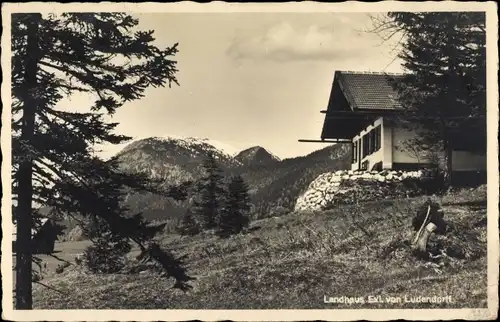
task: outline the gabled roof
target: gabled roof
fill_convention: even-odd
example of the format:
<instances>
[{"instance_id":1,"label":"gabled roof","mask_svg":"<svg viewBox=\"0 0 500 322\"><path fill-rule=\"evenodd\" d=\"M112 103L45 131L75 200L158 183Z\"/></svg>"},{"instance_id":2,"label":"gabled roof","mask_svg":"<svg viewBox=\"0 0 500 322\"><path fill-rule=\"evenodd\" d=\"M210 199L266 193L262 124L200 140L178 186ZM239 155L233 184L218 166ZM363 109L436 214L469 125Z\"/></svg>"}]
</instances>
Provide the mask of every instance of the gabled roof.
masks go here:
<instances>
[{"instance_id":1,"label":"gabled roof","mask_svg":"<svg viewBox=\"0 0 500 322\"><path fill-rule=\"evenodd\" d=\"M390 80L401 78L402 74L375 73L343 71L336 71L335 76L337 81L353 110L358 109L396 109L401 107L397 99L397 93L390 84ZM335 80L333 85L335 87Z\"/></svg>"},{"instance_id":2,"label":"gabled roof","mask_svg":"<svg viewBox=\"0 0 500 322\"><path fill-rule=\"evenodd\" d=\"M390 82L403 76L403 74L395 74L366 72L336 71L334 77L322 132L321 136L322 140L327 139L347 140L353 137L363 128L372 122L378 117L387 113L391 113L395 110L401 109L401 105L398 101L397 94Z\"/></svg>"}]
</instances>

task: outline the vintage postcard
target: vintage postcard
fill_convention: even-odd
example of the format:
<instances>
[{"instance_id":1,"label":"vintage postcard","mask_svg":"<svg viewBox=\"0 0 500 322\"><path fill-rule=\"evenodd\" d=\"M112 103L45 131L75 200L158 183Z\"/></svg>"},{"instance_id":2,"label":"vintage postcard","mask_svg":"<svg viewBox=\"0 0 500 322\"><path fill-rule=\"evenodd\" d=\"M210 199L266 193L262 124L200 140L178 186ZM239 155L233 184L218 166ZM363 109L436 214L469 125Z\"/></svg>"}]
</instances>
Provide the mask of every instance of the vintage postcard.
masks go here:
<instances>
[{"instance_id":1,"label":"vintage postcard","mask_svg":"<svg viewBox=\"0 0 500 322\"><path fill-rule=\"evenodd\" d=\"M2 236L2 319L17 321L221 321L303 321L496 319L498 308L499 239L498 86L498 16L495 2L351 2L339 3L293 2L287 3L68 3L2 3Z\"/></svg>"}]
</instances>

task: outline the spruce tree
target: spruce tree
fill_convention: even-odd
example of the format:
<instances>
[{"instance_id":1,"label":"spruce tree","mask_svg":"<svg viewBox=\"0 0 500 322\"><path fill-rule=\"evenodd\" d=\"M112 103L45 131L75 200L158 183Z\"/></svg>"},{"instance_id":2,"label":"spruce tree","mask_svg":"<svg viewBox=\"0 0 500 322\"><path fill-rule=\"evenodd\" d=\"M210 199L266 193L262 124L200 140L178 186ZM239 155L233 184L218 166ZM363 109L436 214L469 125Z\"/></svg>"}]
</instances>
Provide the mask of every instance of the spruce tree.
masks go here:
<instances>
[{"instance_id":1,"label":"spruce tree","mask_svg":"<svg viewBox=\"0 0 500 322\"><path fill-rule=\"evenodd\" d=\"M229 183L224 206L218 221L218 235L222 237L227 237L231 235L240 233L244 228L248 227L249 222L250 198L248 191L248 187L241 176L234 176Z\"/></svg>"},{"instance_id":2,"label":"spruce tree","mask_svg":"<svg viewBox=\"0 0 500 322\"><path fill-rule=\"evenodd\" d=\"M125 216L127 209L123 207L123 192L126 187L140 191L157 191L145 177L120 173L116 159L105 162L94 155L96 143L119 144L131 138L113 133L117 123L106 122L105 117L111 115L126 102L142 98L147 87L161 87L175 83L176 63L170 58L177 53L177 45L161 49L154 46L153 31L136 31L137 20L124 13L73 13L42 15L38 13L19 13L12 15L11 35L12 63L12 148L13 212L17 226L16 275L16 309L32 309L32 252L30 247L31 229L42 216L37 210L40 206L49 206L53 213L67 215L96 216L108 223L110 232L132 240L141 248L143 258L155 260L162 265L168 276L176 277L176 287L185 289L190 278L182 267L182 263L160 247L152 238L162 227L149 226L139 214L132 217ZM83 94L95 98L94 104L85 111L82 105L75 111L57 104L74 94Z\"/></svg>"},{"instance_id":3,"label":"spruce tree","mask_svg":"<svg viewBox=\"0 0 500 322\"><path fill-rule=\"evenodd\" d=\"M197 195L194 201L193 210L197 216L201 218L205 229L212 229L217 227L217 219L220 214L225 191L223 184L223 179L224 179L222 171L217 164L214 155L209 152L205 160L204 159L203 167L205 174L199 181L196 189Z\"/></svg>"},{"instance_id":4,"label":"spruce tree","mask_svg":"<svg viewBox=\"0 0 500 322\"><path fill-rule=\"evenodd\" d=\"M403 66L407 72L403 77L395 79L393 83L399 94L399 99L405 111L399 120L402 124L419 132L419 137L412 143L427 148L437 146L444 154L444 167L445 183L448 187L451 183L452 165L452 151L457 148L484 154L486 150L486 52L485 12L394 12L388 14L386 20L380 20L376 29L390 31L392 36L396 31L403 35L402 49L398 56L403 60Z\"/></svg>"},{"instance_id":5,"label":"spruce tree","mask_svg":"<svg viewBox=\"0 0 500 322\"><path fill-rule=\"evenodd\" d=\"M192 236L196 235L200 232L200 228L198 224L198 223L194 217L192 212L188 209L181 220L180 224L177 228L178 233L182 235Z\"/></svg>"},{"instance_id":6,"label":"spruce tree","mask_svg":"<svg viewBox=\"0 0 500 322\"><path fill-rule=\"evenodd\" d=\"M91 235L92 244L86 248L83 254L84 263L91 272L98 273L115 273L120 271L124 267L126 254L130 252L131 248L128 238L125 237L118 234L113 234L109 228L106 222L99 218L95 218L93 222Z\"/></svg>"}]
</instances>

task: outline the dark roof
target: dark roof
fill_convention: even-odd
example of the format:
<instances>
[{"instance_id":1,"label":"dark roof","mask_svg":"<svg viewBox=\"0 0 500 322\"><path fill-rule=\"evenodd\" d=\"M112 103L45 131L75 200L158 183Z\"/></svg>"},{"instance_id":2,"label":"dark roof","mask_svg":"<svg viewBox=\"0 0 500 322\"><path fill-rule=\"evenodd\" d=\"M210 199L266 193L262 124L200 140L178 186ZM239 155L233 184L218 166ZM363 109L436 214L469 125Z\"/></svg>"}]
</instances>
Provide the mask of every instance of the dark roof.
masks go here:
<instances>
[{"instance_id":1,"label":"dark roof","mask_svg":"<svg viewBox=\"0 0 500 322\"><path fill-rule=\"evenodd\" d=\"M337 82L352 109L396 109L402 107L397 100L397 93L393 88L389 82L393 79L401 78L403 74L376 73L341 71L336 71L333 86L335 86Z\"/></svg>"},{"instance_id":2,"label":"dark roof","mask_svg":"<svg viewBox=\"0 0 500 322\"><path fill-rule=\"evenodd\" d=\"M372 122L378 117L386 113L390 113L394 110L402 108L397 99L397 93L390 84L390 81L402 77L404 74L397 74L364 72L336 71L335 73L325 118L321 138L324 139L350 139L363 128Z\"/></svg>"}]
</instances>

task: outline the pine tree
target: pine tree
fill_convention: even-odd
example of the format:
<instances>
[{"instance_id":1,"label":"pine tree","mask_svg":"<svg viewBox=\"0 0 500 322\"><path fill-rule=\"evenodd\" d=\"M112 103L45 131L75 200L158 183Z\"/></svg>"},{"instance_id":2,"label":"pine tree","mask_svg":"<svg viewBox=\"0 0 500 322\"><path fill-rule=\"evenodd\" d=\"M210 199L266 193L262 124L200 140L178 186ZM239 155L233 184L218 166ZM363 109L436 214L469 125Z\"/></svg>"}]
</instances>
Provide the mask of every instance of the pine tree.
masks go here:
<instances>
[{"instance_id":1,"label":"pine tree","mask_svg":"<svg viewBox=\"0 0 500 322\"><path fill-rule=\"evenodd\" d=\"M105 162L94 156L96 144L106 143L119 144L131 138L113 133L117 123L106 122L105 117L112 114L126 102L141 98L147 87L161 87L175 83L176 63L168 58L177 53L177 45L163 49L153 46L153 31L136 31L137 20L123 13L69 13L43 16L38 13L12 14L12 144L13 212L17 226L16 275L16 309L32 309L32 252L30 247L31 229L42 216L36 209L41 205L50 207L53 213L61 215L97 216L107 223L111 232L134 241L141 249L143 258L150 258L160 263L169 276L176 277L176 287L185 289L190 278L182 267L182 263L160 247L151 239L162 227L149 226L139 214L132 217L123 216L128 211L123 205L123 192L126 187L140 191L157 191L145 177L120 173L116 159ZM62 100L76 93L96 98L94 104L85 112L71 112L61 108Z\"/></svg>"},{"instance_id":2,"label":"pine tree","mask_svg":"<svg viewBox=\"0 0 500 322\"><path fill-rule=\"evenodd\" d=\"M85 264L90 271L96 273L115 273L120 271L124 267L126 254L130 252L131 246L127 238L111 232L111 230L106 222L99 218L95 218L93 222L91 234L89 234L93 244L86 248L83 254L83 259Z\"/></svg>"},{"instance_id":3,"label":"pine tree","mask_svg":"<svg viewBox=\"0 0 500 322\"><path fill-rule=\"evenodd\" d=\"M212 153L209 153L203 164L203 167L206 175L200 179L197 186L197 195L194 203L193 210L197 216L202 217L204 228L209 229L217 228L217 219L220 213L225 192L223 184L223 176L222 171L219 167Z\"/></svg>"},{"instance_id":4,"label":"pine tree","mask_svg":"<svg viewBox=\"0 0 500 322\"><path fill-rule=\"evenodd\" d=\"M450 185L452 170L452 151L457 148L482 153L486 152L486 79L485 14L480 12L424 12L420 13L400 12L388 13L388 19L379 25L379 30L385 29L402 33L405 39L399 56L403 61L403 65L408 74L394 81L394 86L398 92L400 101L406 111L399 120L405 125L419 131L419 137L413 144L421 145L427 148L437 147L444 152L444 171L446 187Z\"/></svg>"},{"instance_id":5,"label":"pine tree","mask_svg":"<svg viewBox=\"0 0 500 322\"><path fill-rule=\"evenodd\" d=\"M218 221L218 235L222 237L227 237L231 235L240 233L245 228L249 226L250 197L248 191L248 187L241 176L234 176L231 180L229 184L224 206Z\"/></svg>"},{"instance_id":6,"label":"pine tree","mask_svg":"<svg viewBox=\"0 0 500 322\"><path fill-rule=\"evenodd\" d=\"M196 235L200 232L200 228L198 224L191 211L187 210L182 219L179 226L177 227L177 231L182 235L192 236Z\"/></svg>"}]
</instances>

